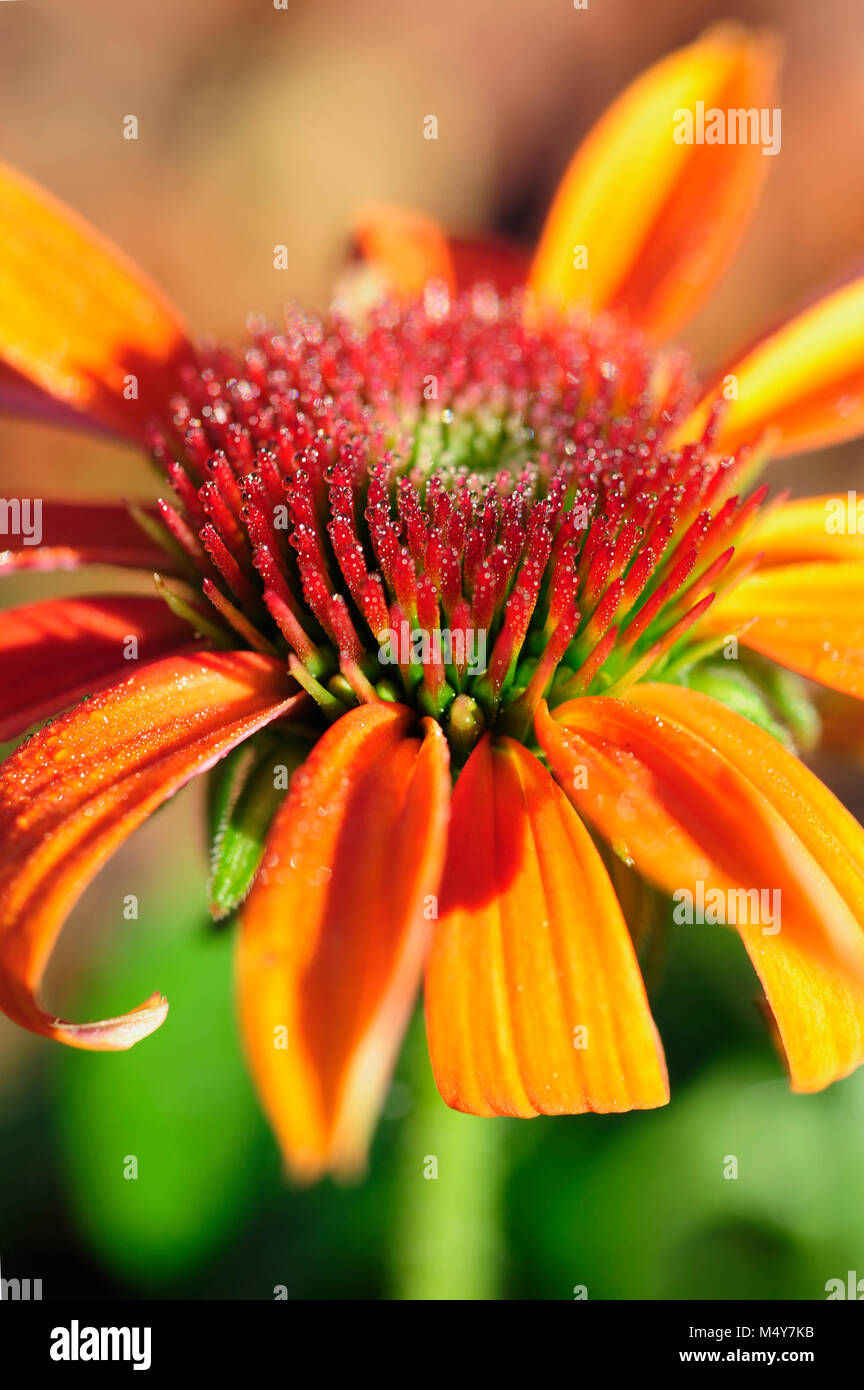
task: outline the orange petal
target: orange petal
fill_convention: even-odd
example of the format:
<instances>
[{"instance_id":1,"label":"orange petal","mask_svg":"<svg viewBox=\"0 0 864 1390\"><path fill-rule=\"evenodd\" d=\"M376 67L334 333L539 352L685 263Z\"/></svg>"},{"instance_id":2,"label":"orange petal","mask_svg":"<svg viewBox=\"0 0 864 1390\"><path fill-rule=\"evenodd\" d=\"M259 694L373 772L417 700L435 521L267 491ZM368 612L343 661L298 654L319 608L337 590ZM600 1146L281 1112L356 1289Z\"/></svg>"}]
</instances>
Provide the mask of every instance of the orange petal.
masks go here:
<instances>
[{"instance_id":1,"label":"orange petal","mask_svg":"<svg viewBox=\"0 0 864 1390\"><path fill-rule=\"evenodd\" d=\"M455 289L455 272L448 239L438 223L430 216L414 209L393 205L374 205L364 210L355 223L354 236L360 256L379 272L388 290L403 298L412 298L421 294L426 282L433 279L442 280Z\"/></svg>"},{"instance_id":2,"label":"orange petal","mask_svg":"<svg viewBox=\"0 0 864 1390\"><path fill-rule=\"evenodd\" d=\"M449 793L447 744L437 724L426 720L423 741L411 733L413 714L403 706L376 703L348 712L325 734L291 784L291 791L272 826L261 870L244 909L238 964L241 1015L247 1048L261 1098L294 1176L310 1181L328 1170L351 1175L363 1167L369 1140L418 987L444 851Z\"/></svg>"},{"instance_id":3,"label":"orange petal","mask_svg":"<svg viewBox=\"0 0 864 1390\"><path fill-rule=\"evenodd\" d=\"M0 1009L29 1030L80 1048L107 1050L125 1049L155 1029L164 1019L168 1004L157 993L129 1014L99 1022L74 1025L43 1011L35 999L51 950L66 915L103 862L156 807L257 729L290 709L294 702L282 663L247 652L166 657L68 713L27 740L0 768Z\"/></svg>"},{"instance_id":4,"label":"orange petal","mask_svg":"<svg viewBox=\"0 0 864 1390\"><path fill-rule=\"evenodd\" d=\"M755 617L756 621L742 633L742 642L780 664L833 689L864 699L864 563L848 562L781 565L751 574L715 602L704 617L702 629L722 634L729 633Z\"/></svg>"},{"instance_id":5,"label":"orange petal","mask_svg":"<svg viewBox=\"0 0 864 1390\"><path fill-rule=\"evenodd\" d=\"M635 686L628 699L639 708L668 719L703 740L724 757L771 803L821 866L825 870L859 922L864 926L864 831L854 817L810 769L778 743L777 739L717 700L700 692L660 683L651 683Z\"/></svg>"},{"instance_id":6,"label":"orange petal","mask_svg":"<svg viewBox=\"0 0 864 1390\"><path fill-rule=\"evenodd\" d=\"M741 541L736 542L736 556L760 556L760 567L807 561L864 561L864 511L861 520L862 530L858 532L857 494L851 493L851 500L844 493L791 500L767 508L757 516Z\"/></svg>"},{"instance_id":7,"label":"orange petal","mask_svg":"<svg viewBox=\"0 0 864 1390\"><path fill-rule=\"evenodd\" d=\"M42 601L4 612L0 618L0 664L10 677L0 692L0 740L12 739L37 721L70 705L74 700L119 679L160 656L197 645L191 625L175 616L161 599L142 596L100 596Z\"/></svg>"},{"instance_id":8,"label":"orange petal","mask_svg":"<svg viewBox=\"0 0 864 1390\"><path fill-rule=\"evenodd\" d=\"M669 1100L665 1066L630 937L607 873L586 829L536 757L509 738L495 744L487 736L472 754L456 785L440 909L442 917L435 927L426 980L427 1026L432 1063L441 1096L454 1108L485 1116L606 1112L660 1106Z\"/></svg>"},{"instance_id":9,"label":"orange petal","mask_svg":"<svg viewBox=\"0 0 864 1390\"><path fill-rule=\"evenodd\" d=\"M824 447L864 433L864 276L818 302L769 335L723 371L723 378L733 376L737 383L737 398L728 402L715 443L717 449L728 453L770 429L772 454L783 455ZM717 391L709 391L694 413L677 428L671 441L673 446L701 436Z\"/></svg>"},{"instance_id":10,"label":"orange petal","mask_svg":"<svg viewBox=\"0 0 864 1390\"><path fill-rule=\"evenodd\" d=\"M758 144L679 144L674 137L680 111L695 111L697 102L724 110L771 108L777 59L772 40L728 23L708 30L701 39L661 60L631 85L600 120L574 156L550 210L530 274L530 285L541 300L559 305L575 300L623 314L648 333L658 338L673 333L703 299L733 255L770 162ZM578 247L587 252L587 266L579 269Z\"/></svg>"},{"instance_id":11,"label":"orange petal","mask_svg":"<svg viewBox=\"0 0 864 1390\"><path fill-rule=\"evenodd\" d=\"M184 575L173 554L150 539L136 522L126 506L120 503L47 501L42 502L39 516L37 544L32 543L34 515L32 511L25 516L26 527L17 526L15 534L3 534L0 555L0 576L24 570L71 570L87 564L102 564L149 571L157 570L164 575ZM156 521L159 514L154 507L142 506L141 510Z\"/></svg>"},{"instance_id":12,"label":"orange petal","mask_svg":"<svg viewBox=\"0 0 864 1390\"><path fill-rule=\"evenodd\" d=\"M113 246L56 199L7 166L0 166L0 355L8 365L60 402L67 404L113 432L140 440L149 419L164 419L180 365L194 358L182 323L169 301Z\"/></svg>"},{"instance_id":13,"label":"orange petal","mask_svg":"<svg viewBox=\"0 0 864 1390\"><path fill-rule=\"evenodd\" d=\"M688 891L779 890L780 931L767 923L737 922L737 928L760 979L778 1025L795 1090L815 1090L848 1073L864 1059L864 933L860 927L862 832L828 804L830 799L792 771L790 756L771 738L707 698L678 688L664 698L663 716L650 708L651 695L636 694L641 703L589 697L557 708L553 719L544 706L537 716L537 735L559 780L574 803L636 868L665 892ZM706 726L704 739L666 711L680 707L695 725L697 709ZM829 848L837 825L845 837L835 850L848 859L836 870ZM710 739L714 728L734 732L739 745L733 761L731 735L721 740L719 752ZM813 822L825 815L824 830Z\"/></svg>"},{"instance_id":14,"label":"orange petal","mask_svg":"<svg viewBox=\"0 0 864 1390\"><path fill-rule=\"evenodd\" d=\"M864 924L864 831L847 809L802 762L777 743L776 739L719 702L699 692L658 684L637 686L630 697L641 708L668 719L707 742L734 766L776 809L836 887L860 924ZM788 982L804 1002L810 999L811 1018L803 1020L814 1035L810 1045L814 1054L807 1065L817 1072L827 1064L830 1069L832 1048L820 1034L834 1035L833 1050L844 1067L849 1056L861 1055L861 1030L864 1023L864 990L851 986L848 979L826 976L821 986L807 966ZM812 1089L802 1084L797 1089Z\"/></svg>"}]
</instances>

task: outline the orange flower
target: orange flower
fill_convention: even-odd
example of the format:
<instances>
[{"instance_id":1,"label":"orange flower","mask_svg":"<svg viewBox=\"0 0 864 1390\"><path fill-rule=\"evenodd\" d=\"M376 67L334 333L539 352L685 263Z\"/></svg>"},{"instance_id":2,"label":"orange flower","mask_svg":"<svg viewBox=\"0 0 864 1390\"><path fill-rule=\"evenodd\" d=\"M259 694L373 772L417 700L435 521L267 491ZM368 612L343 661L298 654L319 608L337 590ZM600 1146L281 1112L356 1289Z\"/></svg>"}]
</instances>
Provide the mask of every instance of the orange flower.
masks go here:
<instances>
[{"instance_id":1,"label":"orange flower","mask_svg":"<svg viewBox=\"0 0 864 1390\"><path fill-rule=\"evenodd\" d=\"M88 1024L60 1021L37 1002L42 972L66 913L104 860L146 816L194 775L213 769L216 830L210 900L217 916L241 907L238 966L241 1022L257 1085L292 1172L301 1179L359 1170L424 968L429 1045L438 1086L448 1105L483 1116L654 1108L668 1100L667 1073L621 901L639 901L615 856L676 901L708 892L739 931L772 1009L795 1090L815 1090L864 1060L864 832L792 751L812 729L812 710L785 667L847 696L864 696L864 557L858 537L829 535L823 498L765 507L754 475L769 458L864 432L864 280L845 288L771 335L723 372L738 393L696 384L685 356L660 349L722 271L769 162L756 144L678 144L672 116L696 104L738 111L770 107L775 59L770 41L724 26L658 64L628 90L588 137L566 173L532 262L507 247L453 241L421 214L372 211L359 227L360 251L393 293L353 323L336 309L322 321L292 311L280 332L256 324L242 352L196 350L173 309L115 250L12 170L0 177L0 397L8 408L86 423L141 443L161 466L172 496L129 513L118 504L46 503L40 536L11 536L0 569L108 564L159 571L157 596L57 599L7 613L0 648L13 678L0 698L2 738L92 694L21 744L0 770L0 1008L30 1030L82 1048L124 1049L161 1025L168 1005L157 993L125 1016ZM783 918L750 912L753 894L779 893ZM140 663L130 678L123 644L136 638Z\"/></svg>"}]
</instances>

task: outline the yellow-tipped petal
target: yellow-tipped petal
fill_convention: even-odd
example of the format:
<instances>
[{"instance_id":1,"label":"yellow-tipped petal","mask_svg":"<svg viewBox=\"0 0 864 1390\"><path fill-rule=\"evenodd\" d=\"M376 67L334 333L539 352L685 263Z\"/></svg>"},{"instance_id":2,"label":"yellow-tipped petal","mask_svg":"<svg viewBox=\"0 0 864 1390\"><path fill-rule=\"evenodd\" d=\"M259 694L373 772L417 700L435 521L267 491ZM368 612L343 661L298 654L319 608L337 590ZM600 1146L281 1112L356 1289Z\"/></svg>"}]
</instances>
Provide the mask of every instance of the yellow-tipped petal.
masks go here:
<instances>
[{"instance_id":1,"label":"yellow-tipped petal","mask_svg":"<svg viewBox=\"0 0 864 1390\"><path fill-rule=\"evenodd\" d=\"M547 219L531 271L530 284L540 300L559 305L573 300L625 314L636 324L657 338L671 333L693 312L729 261L740 238L762 180L771 164L759 144L677 143L675 135L682 111L695 112L697 102L723 110L771 109L777 60L776 45L770 37L728 23L708 30L700 39L655 64L622 94L587 137L570 164ZM585 249L587 265L580 267L579 248Z\"/></svg>"},{"instance_id":2,"label":"yellow-tipped petal","mask_svg":"<svg viewBox=\"0 0 864 1390\"><path fill-rule=\"evenodd\" d=\"M859 522L857 494L838 493L829 495L785 501L760 513L736 548L737 556L759 557L760 568L798 562L819 561L864 561L864 506L861 513L861 530L857 530Z\"/></svg>"},{"instance_id":3,"label":"yellow-tipped petal","mask_svg":"<svg viewBox=\"0 0 864 1390\"><path fill-rule=\"evenodd\" d=\"M725 369L723 378L735 377L737 397L729 402L721 421L715 446L727 453L769 429L773 435L772 452L780 456L836 444L864 433L864 276L818 302L760 341L755 347ZM701 436L716 390L707 393L692 415L679 426L671 442L673 446Z\"/></svg>"}]
</instances>

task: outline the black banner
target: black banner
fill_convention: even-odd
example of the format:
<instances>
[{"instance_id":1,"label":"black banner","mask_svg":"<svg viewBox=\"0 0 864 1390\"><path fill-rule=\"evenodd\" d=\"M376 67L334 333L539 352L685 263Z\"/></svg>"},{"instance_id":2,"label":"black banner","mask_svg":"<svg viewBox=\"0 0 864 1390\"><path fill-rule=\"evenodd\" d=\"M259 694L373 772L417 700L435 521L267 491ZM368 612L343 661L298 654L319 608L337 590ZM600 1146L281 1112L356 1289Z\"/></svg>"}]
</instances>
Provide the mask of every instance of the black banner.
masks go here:
<instances>
[{"instance_id":1,"label":"black banner","mask_svg":"<svg viewBox=\"0 0 864 1390\"><path fill-rule=\"evenodd\" d=\"M135 1303L7 1302L0 1305L0 1350L4 1372L10 1365L59 1381L139 1373L161 1378L168 1372L224 1373L235 1370L257 1375L270 1366L289 1374L296 1356L308 1367L308 1357L322 1346L313 1313L286 1302L144 1302ZM800 1366L820 1375L845 1366L859 1354L864 1320L858 1310L837 1306L837 1302L719 1303L586 1302L542 1316L564 1347L592 1347L610 1372L629 1369L650 1370L756 1367L772 1369ZM378 1356L393 1366L381 1326L370 1328L368 1308L364 1313L363 1341L336 1333L339 1321L351 1319L350 1302L324 1314L331 1329L325 1345L328 1378L332 1376L341 1346L355 1369L368 1354L367 1369L372 1374ZM423 1346L422 1367L427 1374L438 1344L443 1363L463 1360L462 1339L448 1336ZM497 1343L494 1314L492 1324L483 1335L484 1363ZM410 1376L413 1357L403 1367Z\"/></svg>"}]
</instances>

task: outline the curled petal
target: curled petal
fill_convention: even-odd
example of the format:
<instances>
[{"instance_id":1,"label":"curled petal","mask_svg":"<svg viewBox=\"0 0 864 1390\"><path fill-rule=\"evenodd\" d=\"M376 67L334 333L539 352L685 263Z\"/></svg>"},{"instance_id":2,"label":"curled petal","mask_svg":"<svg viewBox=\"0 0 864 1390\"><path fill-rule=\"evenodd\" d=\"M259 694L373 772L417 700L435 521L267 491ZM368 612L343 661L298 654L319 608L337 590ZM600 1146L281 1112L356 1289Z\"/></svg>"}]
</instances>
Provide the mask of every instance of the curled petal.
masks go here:
<instances>
[{"instance_id":1,"label":"curled petal","mask_svg":"<svg viewBox=\"0 0 864 1390\"><path fill-rule=\"evenodd\" d=\"M760 341L756 346L724 369L723 378L734 378L736 394L725 407L714 446L728 453L770 431L772 453L786 455L827 446L864 434L864 276L818 302ZM672 445L700 437L718 390L710 390L693 414L676 429Z\"/></svg>"},{"instance_id":2,"label":"curled petal","mask_svg":"<svg viewBox=\"0 0 864 1390\"><path fill-rule=\"evenodd\" d=\"M496 744L487 736L472 754L456 785L438 923L435 927L426 978L426 1006L430 1053L438 1088L450 1106L482 1116L606 1112L658 1106L669 1100L665 1066L630 936L604 866L587 831L536 756L508 738Z\"/></svg>"},{"instance_id":3,"label":"curled petal","mask_svg":"<svg viewBox=\"0 0 864 1390\"><path fill-rule=\"evenodd\" d=\"M171 552L162 548L148 537L123 503L59 501L47 500L39 503L38 524L32 511L27 514L27 527L16 526L14 534L3 534L0 555L0 576L26 570L69 570L90 564L101 564L175 575L185 573ZM141 508L156 521L158 513L151 507Z\"/></svg>"},{"instance_id":4,"label":"curled petal","mask_svg":"<svg viewBox=\"0 0 864 1390\"><path fill-rule=\"evenodd\" d=\"M653 699L647 686L631 700L587 698L538 714L536 733L562 788L604 837L644 875L669 894L719 889L763 986L781 1036L794 1090L817 1090L854 1069L864 1058L864 935L862 923L862 831L838 810L829 811L830 794L799 776L793 760L774 739L708 697L678 688ZM772 892L770 921L761 920L761 892ZM754 891L760 895L759 911L752 912L749 896Z\"/></svg>"},{"instance_id":5,"label":"curled petal","mask_svg":"<svg viewBox=\"0 0 864 1390\"><path fill-rule=\"evenodd\" d=\"M0 355L7 365L52 397L113 433L142 441L149 420L164 420L180 366L195 359L179 316L164 296L114 247L67 207L8 166L0 166Z\"/></svg>"},{"instance_id":6,"label":"curled petal","mask_svg":"<svg viewBox=\"0 0 864 1390\"><path fill-rule=\"evenodd\" d=\"M715 603L704 618L704 628L724 635L748 623L740 639L748 646L784 666L829 688L864 699L864 563L849 562L780 565L749 575Z\"/></svg>"},{"instance_id":7,"label":"curled petal","mask_svg":"<svg viewBox=\"0 0 864 1390\"><path fill-rule=\"evenodd\" d=\"M709 29L701 39L658 62L627 89L600 120L574 156L549 212L528 282L541 301L562 305L573 300L626 315L633 323L657 338L673 333L703 299L733 255L770 162L757 142L678 143L675 126L686 135L683 113L695 113L697 102L726 111L770 108L778 57L771 39L729 24Z\"/></svg>"},{"instance_id":8,"label":"curled petal","mask_svg":"<svg viewBox=\"0 0 864 1390\"><path fill-rule=\"evenodd\" d=\"M11 676L0 692L0 740L9 740L37 721L69 705L80 696L103 687L136 669L136 665L195 645L195 636L189 624L176 617L160 599L143 596L100 596L51 600L5 611L0 618L0 663Z\"/></svg>"},{"instance_id":9,"label":"curled petal","mask_svg":"<svg viewBox=\"0 0 864 1390\"><path fill-rule=\"evenodd\" d=\"M0 1007L11 1019L34 1032L77 1047L96 1050L123 1050L160 1025L168 1005L156 994L129 1014L99 1022L72 1024L42 1010L36 996L53 944L66 916L102 863L154 809L258 728L290 710L295 700L281 663L247 652L166 657L73 710L28 739L0 768Z\"/></svg>"},{"instance_id":10,"label":"curled petal","mask_svg":"<svg viewBox=\"0 0 864 1390\"><path fill-rule=\"evenodd\" d=\"M412 733L414 714L403 706L372 703L347 713L328 731L293 778L290 793L272 825L259 875L244 908L238 961L240 1004L244 1035L258 1089L289 1166L296 1178L309 1181L330 1170L347 1176L362 1169L371 1132L419 984L444 851L449 796L448 747L438 724L426 720L423 740Z\"/></svg>"}]
</instances>

